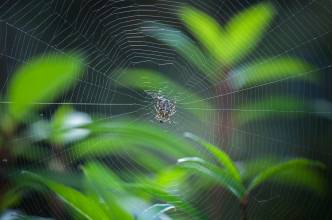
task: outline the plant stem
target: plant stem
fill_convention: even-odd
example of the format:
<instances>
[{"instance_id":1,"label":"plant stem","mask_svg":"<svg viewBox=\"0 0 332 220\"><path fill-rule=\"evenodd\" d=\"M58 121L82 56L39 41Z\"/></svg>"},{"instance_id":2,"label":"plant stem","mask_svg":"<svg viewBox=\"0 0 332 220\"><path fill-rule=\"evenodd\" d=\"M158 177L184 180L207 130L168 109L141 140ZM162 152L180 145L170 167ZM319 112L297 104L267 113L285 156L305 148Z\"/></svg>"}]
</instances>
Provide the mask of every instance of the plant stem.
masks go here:
<instances>
[{"instance_id":1,"label":"plant stem","mask_svg":"<svg viewBox=\"0 0 332 220\"><path fill-rule=\"evenodd\" d=\"M241 200L240 204L241 214L241 220L248 220L247 208L248 206L248 197L247 195Z\"/></svg>"}]
</instances>

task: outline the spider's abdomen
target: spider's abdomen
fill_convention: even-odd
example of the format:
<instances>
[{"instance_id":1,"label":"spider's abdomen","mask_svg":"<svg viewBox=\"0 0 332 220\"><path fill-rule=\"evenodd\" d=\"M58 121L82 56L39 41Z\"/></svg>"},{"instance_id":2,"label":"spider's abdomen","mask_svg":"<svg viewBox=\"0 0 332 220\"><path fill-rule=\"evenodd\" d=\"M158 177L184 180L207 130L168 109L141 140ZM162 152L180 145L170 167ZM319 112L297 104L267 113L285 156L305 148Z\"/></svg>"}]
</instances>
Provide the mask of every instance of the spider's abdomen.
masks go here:
<instances>
[{"instance_id":1,"label":"spider's abdomen","mask_svg":"<svg viewBox=\"0 0 332 220\"><path fill-rule=\"evenodd\" d=\"M169 100L162 96L157 96L155 106L156 114L155 118L161 123L165 122L170 121L171 116L175 114L176 111L175 102L173 102Z\"/></svg>"}]
</instances>

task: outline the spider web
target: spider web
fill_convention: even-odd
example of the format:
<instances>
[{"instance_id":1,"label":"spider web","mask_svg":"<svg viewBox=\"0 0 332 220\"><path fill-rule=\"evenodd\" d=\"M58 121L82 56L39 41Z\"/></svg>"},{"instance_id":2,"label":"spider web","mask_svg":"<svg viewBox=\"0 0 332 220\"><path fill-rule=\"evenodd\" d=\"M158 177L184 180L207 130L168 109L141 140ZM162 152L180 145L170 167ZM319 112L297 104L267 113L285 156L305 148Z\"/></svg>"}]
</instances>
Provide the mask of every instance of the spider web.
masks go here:
<instances>
[{"instance_id":1,"label":"spider web","mask_svg":"<svg viewBox=\"0 0 332 220\"><path fill-rule=\"evenodd\" d=\"M325 83L324 92L303 83L295 85L287 78L228 92L217 86L222 83L240 80L240 75L232 75L220 81L216 79L212 85L172 48L143 34L142 23L146 21L158 21L185 31L183 25L177 18L175 11L187 2L222 22L226 22L231 16L251 5L251 1L230 1L224 0L216 1L173 1L169 0L149 1L120 0L110 1L102 0L78 1L74 0L14 1L7 0L0 3L0 51L1 71L0 92L4 95L11 75L19 65L26 63L31 57L52 52L64 53L71 50L83 52L86 56L85 73L77 79L78 85L69 92L65 93L55 103L34 103L41 105L52 106L41 113L41 119L51 117L56 106L65 105L72 105L77 111L86 112L103 120L115 118L130 118L132 122L142 120L154 123L155 112L153 100L145 93L126 86L120 82L121 74L116 74L114 70L137 68L153 69L172 79L183 87L200 95L202 99L213 104L214 108L201 109L204 119L200 123L192 117L184 106L190 102L188 98L176 93L166 84L161 88L156 88L151 84L151 89L159 91L166 97L177 102L177 112L172 118L172 124L156 124L164 128L166 132L172 131L180 135L187 130L196 133L213 143L222 147L236 159L247 159L254 158L258 155L271 154L282 156L297 155L328 160L331 156L330 152L323 154L315 145L320 131L327 126L325 121L316 120L317 112L306 112L306 119L296 121L285 119L272 120L267 123L259 122L242 127L229 123L233 113L241 111L258 112L277 111L267 106L261 109L221 108L226 105L233 106L262 98L271 90L298 94L303 101L308 97L330 98L327 94L332 94L331 89L328 84L332 80L329 76L332 65L327 55L331 52L329 41L332 29L332 5L330 1L317 0L307 1L273 1L280 14L271 25L258 49L243 61L243 65L266 57L275 58L294 55L308 59L315 64L316 70ZM266 207L274 207L269 214L281 218L290 217L292 209L284 208L280 195L285 195L285 190L277 185L272 184L255 192L256 203L252 205L250 212ZM213 216L221 215L218 210L222 207L222 216L226 219L234 219L235 207L225 204L231 199L226 192L214 188L192 202L202 206L203 212ZM116 161L111 163L119 167L124 163L132 169L130 175L137 175L138 169L131 162ZM291 189L286 199L291 198L294 203L299 202L303 199L297 191ZM302 115L301 111L278 110L293 116ZM321 207L312 204L308 213L317 213ZM217 205L204 205L213 199ZM327 109L323 114L330 115L332 109ZM4 105L9 101L4 100L0 103ZM305 71L298 76L309 74ZM53 156L41 160L50 160ZM127 157L131 157L129 151Z\"/></svg>"}]
</instances>

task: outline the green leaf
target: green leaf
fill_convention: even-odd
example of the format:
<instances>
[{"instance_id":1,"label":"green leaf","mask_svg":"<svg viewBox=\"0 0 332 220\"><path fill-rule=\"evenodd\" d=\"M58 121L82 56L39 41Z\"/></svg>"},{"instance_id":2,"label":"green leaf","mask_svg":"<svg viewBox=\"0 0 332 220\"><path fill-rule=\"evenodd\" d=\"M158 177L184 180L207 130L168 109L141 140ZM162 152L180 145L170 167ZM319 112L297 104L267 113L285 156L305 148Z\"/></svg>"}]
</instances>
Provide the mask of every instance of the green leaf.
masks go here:
<instances>
[{"instance_id":1,"label":"green leaf","mask_svg":"<svg viewBox=\"0 0 332 220\"><path fill-rule=\"evenodd\" d=\"M61 200L78 213L85 219L96 220L103 219L108 220L109 218L107 214L104 211L102 206L84 195L78 191L74 189L58 183L52 181L44 178L28 171L23 171L22 176L31 180L25 184L32 184L38 183L44 185L55 193Z\"/></svg>"},{"instance_id":2,"label":"green leaf","mask_svg":"<svg viewBox=\"0 0 332 220\"><path fill-rule=\"evenodd\" d=\"M271 97L251 103L239 106L235 111L234 115L237 125L243 125L254 121L266 119L273 116L275 117L278 116L286 117L303 116L306 112L310 112L311 106L308 101L304 101L295 97L279 96L274 96L276 97Z\"/></svg>"},{"instance_id":3,"label":"green leaf","mask_svg":"<svg viewBox=\"0 0 332 220\"><path fill-rule=\"evenodd\" d=\"M39 105L40 102L50 102L59 95L69 89L75 81L81 71L82 73L81 67L83 60L79 55L75 54L62 55L58 54L49 54L29 61L28 63L20 67L14 75L9 86L8 97L10 102L9 107L9 111L12 117L17 120L22 120L24 116L41 107L44 105Z\"/></svg>"},{"instance_id":4,"label":"green leaf","mask_svg":"<svg viewBox=\"0 0 332 220\"><path fill-rule=\"evenodd\" d=\"M188 214L197 214L198 212L179 196L170 193L164 190L151 181L149 180L142 180L138 183L134 183L132 184L124 182L109 170L97 164L88 164L84 169L85 172L89 177L92 183L93 181L95 187L99 188L100 192L104 194L104 196L108 194L109 190L113 192L113 199L121 199L127 195L125 194L130 192L139 194L146 193L153 196L158 199L166 202L175 206L180 210ZM130 196L134 196L131 193Z\"/></svg>"},{"instance_id":5,"label":"green leaf","mask_svg":"<svg viewBox=\"0 0 332 220\"><path fill-rule=\"evenodd\" d=\"M151 196L152 195L154 199L158 199L172 205L176 207L176 209L185 213L190 216L190 219L207 219L205 218L204 218L202 213L201 213L197 210L190 204L186 201L183 198L183 196L176 194L172 192L168 192L150 181L140 181L142 182L131 184L126 184L126 188L131 191L135 193L142 195L142 192Z\"/></svg>"},{"instance_id":6,"label":"green leaf","mask_svg":"<svg viewBox=\"0 0 332 220\"><path fill-rule=\"evenodd\" d=\"M236 63L249 54L257 45L260 40L267 30L273 17L274 17L275 11L274 7L268 3L261 3L244 10L236 15L229 21L225 27L227 34L228 40L228 44L223 45L224 58L229 66Z\"/></svg>"},{"instance_id":7,"label":"green leaf","mask_svg":"<svg viewBox=\"0 0 332 220\"><path fill-rule=\"evenodd\" d=\"M141 215L139 217L138 215L138 220L152 220L157 218L163 214L170 210L174 209L176 208L172 205L168 204L156 204L152 206L143 211Z\"/></svg>"},{"instance_id":8,"label":"green leaf","mask_svg":"<svg viewBox=\"0 0 332 220\"><path fill-rule=\"evenodd\" d=\"M55 143L61 145L79 141L87 137L90 133L88 129L82 127L91 123L92 123L92 120L88 114L81 112L74 111L71 107L67 106L60 106L54 114L52 118L51 125L52 130L51 135L51 140Z\"/></svg>"},{"instance_id":9,"label":"green leaf","mask_svg":"<svg viewBox=\"0 0 332 220\"><path fill-rule=\"evenodd\" d=\"M109 123L92 123L86 127L91 131L92 135L96 135L96 137L88 139L77 144L72 147L73 155L75 155L75 159L91 156L104 156L108 154L131 153L137 155L136 159L142 163L149 166L155 166L159 170L158 163L158 157L152 158L152 154L148 161L146 156L150 156L149 152L159 152L164 155L176 158L186 155L195 155L196 151L192 148L191 144L184 139L179 137L156 126L152 126L151 124L142 122L134 122L127 120L115 120Z\"/></svg>"},{"instance_id":10,"label":"green leaf","mask_svg":"<svg viewBox=\"0 0 332 220\"><path fill-rule=\"evenodd\" d=\"M205 47L210 53L214 57L220 62L223 62L225 58L223 49L225 45L229 43L225 32L221 26L219 25L217 21L205 13L201 11L191 7L183 7L179 12L179 16L192 33Z\"/></svg>"},{"instance_id":11,"label":"green leaf","mask_svg":"<svg viewBox=\"0 0 332 220\"><path fill-rule=\"evenodd\" d=\"M316 194L323 197L327 190L327 182L326 178L323 173L319 170L315 169L310 169L306 168L300 168L288 170L276 175L277 176L271 177L271 181L277 182L282 184L293 185L297 187L301 187L308 190L312 191L314 193L318 193Z\"/></svg>"},{"instance_id":12,"label":"green leaf","mask_svg":"<svg viewBox=\"0 0 332 220\"><path fill-rule=\"evenodd\" d=\"M173 166L166 169L159 170L159 171L155 176L153 180L153 181L156 185L161 186L164 188L171 188L184 182L185 180L188 175L186 171L182 169L177 166Z\"/></svg>"},{"instance_id":13,"label":"green leaf","mask_svg":"<svg viewBox=\"0 0 332 220\"><path fill-rule=\"evenodd\" d=\"M180 10L179 15L182 20L194 35L206 48L217 61L225 65L232 65L238 62L255 48L267 29L275 13L275 11L272 5L267 3L261 3L245 10L236 15L228 22L224 28L220 26L216 20L205 13L190 7L185 7Z\"/></svg>"},{"instance_id":14,"label":"green leaf","mask_svg":"<svg viewBox=\"0 0 332 220\"><path fill-rule=\"evenodd\" d=\"M162 140L158 140L152 139L148 141L144 141L148 138L142 137L132 136L131 134L127 134L118 132L118 135L114 135L101 137L92 138L77 144L72 147L73 154L75 155L75 159L80 159L86 157L95 156L99 156L126 153L130 152L133 153L139 153L138 151L146 152L150 149L151 150L156 150L170 156L174 156L183 155L178 149L168 149L172 147L165 143L161 143Z\"/></svg>"},{"instance_id":15,"label":"green leaf","mask_svg":"<svg viewBox=\"0 0 332 220\"><path fill-rule=\"evenodd\" d=\"M63 125L70 114L74 112L73 108L69 106L65 105L64 106L60 106L55 112L52 117L51 124L50 122L51 130L51 140L55 143L60 143L60 145L63 141L63 137L65 134L65 132L69 131L69 129L65 129Z\"/></svg>"},{"instance_id":16,"label":"green leaf","mask_svg":"<svg viewBox=\"0 0 332 220\"><path fill-rule=\"evenodd\" d=\"M178 164L182 167L193 170L199 174L212 180L221 186L224 187L234 194L237 198L242 199L245 194L245 190L241 182L240 182L231 175L230 176L229 172L203 160L203 159L195 157L188 157L186 158L182 158L178 160Z\"/></svg>"},{"instance_id":17,"label":"green leaf","mask_svg":"<svg viewBox=\"0 0 332 220\"><path fill-rule=\"evenodd\" d=\"M164 24L157 22L144 22L142 28L143 33L165 43L169 46L176 49L176 51L186 59L193 65L199 69L200 71L211 79L214 79L213 71L215 67L212 61L200 48L196 46L195 42L194 42L180 30Z\"/></svg>"},{"instance_id":18,"label":"green leaf","mask_svg":"<svg viewBox=\"0 0 332 220\"><path fill-rule=\"evenodd\" d=\"M220 164L224 166L231 176L235 179L240 183L241 183L241 179L239 171L229 156L229 155L224 152L217 147L209 143L203 139L191 133L187 132L183 135L186 137L191 139L195 141L201 145L217 159Z\"/></svg>"},{"instance_id":19,"label":"green leaf","mask_svg":"<svg viewBox=\"0 0 332 220\"><path fill-rule=\"evenodd\" d=\"M279 58L271 58L251 63L233 71L230 77L231 83L233 88L238 89L244 88L248 87L281 80L290 79L298 79L305 80L311 82L317 82L317 77L313 73L314 68L309 64L303 60L297 58L289 57L281 57Z\"/></svg>"},{"instance_id":20,"label":"green leaf","mask_svg":"<svg viewBox=\"0 0 332 220\"><path fill-rule=\"evenodd\" d=\"M320 170L313 169L309 169L307 167L303 168L291 169L278 174L270 178L271 181L283 184L291 185L295 185L298 187L302 187L320 195L323 195L326 191L327 186L326 185L326 179ZM254 178L257 174L269 167L282 163L282 160L275 157L265 156L261 159L256 159L244 162L243 167L243 171L241 174L243 181L247 181Z\"/></svg>"},{"instance_id":21,"label":"green leaf","mask_svg":"<svg viewBox=\"0 0 332 220\"><path fill-rule=\"evenodd\" d=\"M79 143L75 145L71 148L73 155L73 160L79 160L85 158L100 157L104 157L112 155L122 155L126 156L129 153L136 156L133 159L138 163L143 166L147 169L153 171L157 171L166 166L167 164L165 160L163 160L158 156L152 153L155 149L160 147L158 151L168 155L173 155L181 154L177 152L169 150L164 144L160 145L159 142L155 142L151 139L148 143L144 139L140 138L131 137L127 135L120 135L122 134L108 137L102 137L90 138L87 140Z\"/></svg>"},{"instance_id":22,"label":"green leaf","mask_svg":"<svg viewBox=\"0 0 332 220\"><path fill-rule=\"evenodd\" d=\"M171 91L171 93L178 97L185 97L185 102L178 103L175 105L182 107L182 109L185 109L194 115L199 118L203 118L205 112L204 109L213 109L213 107L201 97L195 94L191 91L187 90L180 85L174 82L170 79L159 73L151 70L139 69L132 69L130 70L125 70L121 71L121 77L117 80L123 85L136 89L155 92L162 91L163 88L166 88L166 91ZM171 100L172 100L172 97L166 97Z\"/></svg>"},{"instance_id":23,"label":"green leaf","mask_svg":"<svg viewBox=\"0 0 332 220\"><path fill-rule=\"evenodd\" d=\"M248 188L247 187L247 192L251 191L259 185L263 183L273 177L280 174L281 175L285 175L285 172L290 172L293 176L292 181L300 182L303 181L310 181L309 179L303 178L300 177L301 175L307 175L306 171L304 170L311 169L324 169L325 166L321 163L317 161L315 161L304 159L293 159L267 168L265 169L256 176L251 182ZM301 178L297 178L297 174L299 177ZM308 174L311 175L309 172Z\"/></svg>"},{"instance_id":24,"label":"green leaf","mask_svg":"<svg viewBox=\"0 0 332 220\"><path fill-rule=\"evenodd\" d=\"M123 191L120 180L115 175L111 173L111 171L98 164L94 164L90 163L83 168L84 173L88 184L88 188L89 192L93 194L100 200L104 201L107 205L106 209L111 219L133 220L133 217L121 206L121 202L117 200L119 194L114 193L115 190L119 192Z\"/></svg>"}]
</instances>

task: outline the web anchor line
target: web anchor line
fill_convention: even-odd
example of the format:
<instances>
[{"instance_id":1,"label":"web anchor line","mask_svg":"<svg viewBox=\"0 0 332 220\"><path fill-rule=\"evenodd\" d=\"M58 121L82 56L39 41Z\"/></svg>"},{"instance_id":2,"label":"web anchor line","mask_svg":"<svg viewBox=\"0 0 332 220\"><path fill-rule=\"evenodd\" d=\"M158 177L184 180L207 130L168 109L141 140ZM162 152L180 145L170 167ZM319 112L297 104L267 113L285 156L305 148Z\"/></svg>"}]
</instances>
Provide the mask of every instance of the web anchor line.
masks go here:
<instances>
[{"instance_id":1,"label":"web anchor line","mask_svg":"<svg viewBox=\"0 0 332 220\"><path fill-rule=\"evenodd\" d=\"M33 102L35 103L30 103L28 104L39 105L78 105L95 106L144 106L146 105L135 103L84 103L66 102ZM10 104L15 102L7 101L0 101L0 104Z\"/></svg>"}]
</instances>

